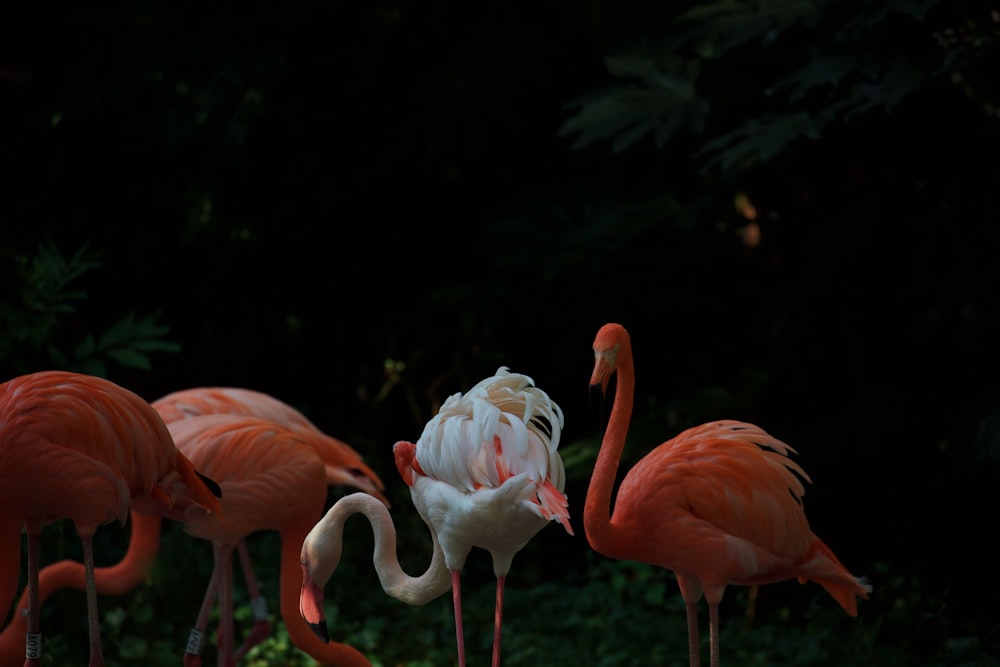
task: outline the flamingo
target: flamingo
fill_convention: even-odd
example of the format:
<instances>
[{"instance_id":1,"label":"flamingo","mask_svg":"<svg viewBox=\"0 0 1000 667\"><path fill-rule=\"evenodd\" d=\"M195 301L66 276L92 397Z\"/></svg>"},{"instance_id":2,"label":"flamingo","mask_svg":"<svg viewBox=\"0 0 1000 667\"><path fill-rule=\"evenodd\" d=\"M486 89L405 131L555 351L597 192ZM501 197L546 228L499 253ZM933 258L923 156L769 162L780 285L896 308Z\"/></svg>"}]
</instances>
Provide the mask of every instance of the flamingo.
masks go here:
<instances>
[{"instance_id":1,"label":"flamingo","mask_svg":"<svg viewBox=\"0 0 1000 667\"><path fill-rule=\"evenodd\" d=\"M296 646L320 662L345 667L370 667L370 662L357 650L347 645L321 642L311 631L298 613L298 595L302 585L299 551L305 537L322 516L327 494L325 466L314 441L318 435L305 430L292 429L268 420L232 414L209 414L171 422L168 427L179 449L221 485L226 523L197 508L186 509L183 528L188 534L212 542L214 567L184 660L185 665L200 665L200 646L190 646L201 642L217 595L223 612L218 635L219 664L234 665L232 614L225 611L231 608L231 558L237 546L253 531L276 530L281 537L280 610L291 640Z\"/></svg>"},{"instance_id":2,"label":"flamingo","mask_svg":"<svg viewBox=\"0 0 1000 667\"><path fill-rule=\"evenodd\" d=\"M159 515L170 513L181 503L189 503L219 520L222 516L218 485L199 473L189 459L178 451L162 419L148 403L129 390L102 378L61 371L43 371L14 378L0 385L0 505L6 509L0 520L0 603L6 615L16 590L20 556L20 531L23 524L28 540L28 602L25 665L40 664L38 581L40 533L46 524L65 517L73 521L82 544L87 600L91 667L103 665L94 573L93 536L99 526L117 520L123 524L130 511Z\"/></svg>"},{"instance_id":3,"label":"flamingo","mask_svg":"<svg viewBox=\"0 0 1000 667\"><path fill-rule=\"evenodd\" d=\"M811 482L800 466L787 457L796 450L752 424L727 419L692 427L656 447L629 470L619 488L611 516L612 489L625 440L633 404L634 382L633 357L629 334L623 326L612 322L600 327L593 345L595 362L590 385L605 395L611 375L618 373L616 394L585 501L584 524L587 540L594 550L609 558L638 561L674 571L686 607L690 666L699 667L697 603L703 594L709 606L711 666L719 666L718 607L727 585L761 585L795 578L801 583L811 580L821 585L852 617L857 615L856 595L866 600L872 589L867 580L851 575L827 546L810 529L802 504L804 488L798 476Z\"/></svg>"},{"instance_id":4,"label":"flamingo","mask_svg":"<svg viewBox=\"0 0 1000 667\"><path fill-rule=\"evenodd\" d=\"M557 450L564 419L561 409L526 375L514 373L502 365L494 375L481 381L464 395L457 393L448 398L424 429L416 444L401 440L394 445L394 457L403 480L410 488L413 505L439 541L450 574L460 667L466 666L460 595L460 572L472 547L480 547L490 552L497 581L492 664L499 667L504 584L514 556L550 521L558 521L571 536L567 498L563 492L565 481L564 465Z\"/></svg>"},{"instance_id":5,"label":"flamingo","mask_svg":"<svg viewBox=\"0 0 1000 667\"><path fill-rule=\"evenodd\" d=\"M168 424L185 418L209 414L233 414L258 417L274 421L292 429L312 434L309 441L324 460L327 485L345 485L360 489L376 497L388 506L389 502L384 493L384 485L377 475L348 444L323 432L310 420L295 408L268 394L250 389L234 387L194 387L173 392L154 401L153 406ZM248 636L234 654L234 659L238 662L250 648L264 640L270 631L268 608L252 570L251 560L245 541L240 541L236 547L249 593L254 614L254 623ZM200 632L194 628L187 649L199 652L201 645ZM223 616L230 616L233 610L223 607Z\"/></svg>"}]
</instances>

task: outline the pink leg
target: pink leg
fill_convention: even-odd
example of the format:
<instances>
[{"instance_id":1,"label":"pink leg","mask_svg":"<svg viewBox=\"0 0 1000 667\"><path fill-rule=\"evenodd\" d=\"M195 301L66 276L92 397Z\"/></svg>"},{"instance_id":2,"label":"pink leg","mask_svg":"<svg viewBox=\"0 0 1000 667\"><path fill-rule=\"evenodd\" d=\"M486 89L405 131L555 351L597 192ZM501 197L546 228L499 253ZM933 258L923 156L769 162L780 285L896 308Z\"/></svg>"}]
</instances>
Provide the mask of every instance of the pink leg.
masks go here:
<instances>
[{"instance_id":1,"label":"pink leg","mask_svg":"<svg viewBox=\"0 0 1000 667\"><path fill-rule=\"evenodd\" d=\"M28 611L28 620L26 640L26 659L23 667L37 667L40 663L41 645L40 622L40 612L38 600L38 591L39 583L38 578L39 564L40 530L41 526L26 521L27 543L28 577L29 602Z\"/></svg>"},{"instance_id":2,"label":"pink leg","mask_svg":"<svg viewBox=\"0 0 1000 667\"><path fill-rule=\"evenodd\" d=\"M700 650L698 634L698 624L697 603L686 603L690 667L699 667L700 663Z\"/></svg>"},{"instance_id":3,"label":"pink leg","mask_svg":"<svg viewBox=\"0 0 1000 667\"><path fill-rule=\"evenodd\" d=\"M216 561L222 564L223 572L219 590L220 619L217 634L217 643L218 663L227 667L234 667L233 646L234 629L232 592L233 588L232 575L232 555L233 547L213 544Z\"/></svg>"},{"instance_id":4,"label":"pink leg","mask_svg":"<svg viewBox=\"0 0 1000 667\"><path fill-rule=\"evenodd\" d=\"M451 570L454 612L455 618L458 651L459 667L466 667L465 661L464 635L463 630L460 593L460 570Z\"/></svg>"},{"instance_id":5,"label":"pink leg","mask_svg":"<svg viewBox=\"0 0 1000 667\"><path fill-rule=\"evenodd\" d=\"M492 667L500 667L501 628L502 624L503 598L504 592L505 576L497 576L496 600L496 604L494 626L493 652Z\"/></svg>"},{"instance_id":6,"label":"pink leg","mask_svg":"<svg viewBox=\"0 0 1000 667\"><path fill-rule=\"evenodd\" d=\"M90 667L103 667L104 663L102 651L95 579L94 574L94 559L92 538L90 536L82 538L86 585L87 604L90 640Z\"/></svg>"},{"instance_id":7,"label":"pink leg","mask_svg":"<svg viewBox=\"0 0 1000 667\"><path fill-rule=\"evenodd\" d=\"M271 630L266 599L261 595L258 583L254 575L246 542L241 541L237 548L254 614L254 623L246 640L235 652L235 662L238 663L252 647L260 643L269 635Z\"/></svg>"},{"instance_id":8,"label":"pink leg","mask_svg":"<svg viewBox=\"0 0 1000 667\"><path fill-rule=\"evenodd\" d=\"M183 660L184 667L201 667L201 652L204 642L207 625L222 580L224 568L213 545L214 565L212 574L197 618L194 626L190 633ZM226 563L230 562L225 558Z\"/></svg>"},{"instance_id":9,"label":"pink leg","mask_svg":"<svg viewBox=\"0 0 1000 667\"><path fill-rule=\"evenodd\" d=\"M709 603L710 619L710 663L711 667L719 667L719 626L718 603Z\"/></svg>"},{"instance_id":10,"label":"pink leg","mask_svg":"<svg viewBox=\"0 0 1000 667\"><path fill-rule=\"evenodd\" d=\"M29 520L25 522L26 531L28 535L28 583L29 593L28 626L26 637L26 654L25 667L35 667L40 664L40 606L38 600L38 579L41 523ZM90 647L90 667L103 667L104 663L101 644L96 587L94 579L94 564L92 540L90 536L81 537L84 560Z\"/></svg>"},{"instance_id":11,"label":"pink leg","mask_svg":"<svg viewBox=\"0 0 1000 667\"><path fill-rule=\"evenodd\" d=\"M689 655L690 667L700 667L700 649L697 605L704 592L700 582L677 575L676 579L682 596L685 602L688 632Z\"/></svg>"}]
</instances>

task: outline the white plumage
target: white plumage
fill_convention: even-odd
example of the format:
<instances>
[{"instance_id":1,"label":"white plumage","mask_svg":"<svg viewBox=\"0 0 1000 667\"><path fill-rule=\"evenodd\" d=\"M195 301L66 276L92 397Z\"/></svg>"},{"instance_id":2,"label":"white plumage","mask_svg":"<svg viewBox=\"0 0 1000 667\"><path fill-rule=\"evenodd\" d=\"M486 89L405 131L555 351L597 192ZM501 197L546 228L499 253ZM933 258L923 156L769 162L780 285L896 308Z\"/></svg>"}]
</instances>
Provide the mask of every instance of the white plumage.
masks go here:
<instances>
[{"instance_id":1,"label":"white plumage","mask_svg":"<svg viewBox=\"0 0 1000 667\"><path fill-rule=\"evenodd\" d=\"M402 441L393 446L397 465L410 490L415 507L437 537L451 573L460 665L464 665L464 641L462 635L459 574L472 547L480 547L490 552L497 580L496 618L493 665L499 665L500 628L504 582L515 554L551 520L559 521L571 535L567 498L564 493L565 469L557 450L564 421L562 410L529 377L500 367L494 376L484 379L464 394L452 394L425 427L416 444Z\"/></svg>"}]
</instances>

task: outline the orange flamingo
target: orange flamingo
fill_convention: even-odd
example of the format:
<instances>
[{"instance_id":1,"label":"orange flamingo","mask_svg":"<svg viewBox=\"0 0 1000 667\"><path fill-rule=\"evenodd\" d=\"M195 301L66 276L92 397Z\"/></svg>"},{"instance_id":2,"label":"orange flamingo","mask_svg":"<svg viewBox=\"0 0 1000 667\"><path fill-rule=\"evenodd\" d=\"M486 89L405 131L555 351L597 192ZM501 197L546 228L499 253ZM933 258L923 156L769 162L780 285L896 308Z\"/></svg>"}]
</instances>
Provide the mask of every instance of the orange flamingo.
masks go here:
<instances>
[{"instance_id":1,"label":"orange flamingo","mask_svg":"<svg viewBox=\"0 0 1000 667\"><path fill-rule=\"evenodd\" d=\"M292 429L299 430L312 434L309 442L313 444L324 461L327 485L345 485L357 488L376 497L388 506L389 502L384 493L384 485L378 476L348 444L323 432L298 410L270 395L250 389L230 387L196 387L173 392L153 402L153 406L168 423L204 414L233 414L253 416L274 421ZM252 570L251 560L245 541L240 541L236 547L250 596L254 617L254 623L248 636L234 654L234 659L238 662L250 648L264 640L270 631L268 608ZM192 639L187 646L191 650L200 650L199 632L192 629Z\"/></svg>"},{"instance_id":2,"label":"orange flamingo","mask_svg":"<svg viewBox=\"0 0 1000 667\"><path fill-rule=\"evenodd\" d=\"M267 394L248 389L228 387L197 387L174 392L154 401L153 406L165 421L170 422L204 414L225 413L267 418L292 428L298 428L319 434L310 440L323 460L328 485L346 485L363 490L388 505L388 501L382 492L384 487L378 476L348 444L325 434L301 413L282 401ZM159 548L161 533L161 519L157 516L144 516L133 513L131 519L132 530L126 555L120 563L107 568L95 568L96 592L107 595L122 595L141 584L149 573ZM233 655L237 663L251 647L263 641L270 631L269 616L266 600L260 593L259 586L253 574L245 540L237 545L254 613L254 623L248 636ZM84 572L81 564L69 559L44 567L39 574L39 605L56 591L68 587L84 590ZM17 655L23 652L23 641L26 619L21 615L16 615L0 635L0 666L15 665ZM28 602L26 589L17 608L24 608ZM200 644L190 643L192 648Z\"/></svg>"},{"instance_id":3,"label":"orange flamingo","mask_svg":"<svg viewBox=\"0 0 1000 667\"><path fill-rule=\"evenodd\" d=\"M400 441L393 446L397 466L410 491L416 509L436 537L450 572L460 667L466 667L459 581L461 570L472 547L480 547L490 552L497 581L493 650L493 667L499 667L504 583L514 555L551 520L557 520L572 534L564 489L565 469L557 449L564 420L562 410L527 376L511 372L502 366L494 376L484 379L465 394L453 394L426 425L416 444ZM322 626L321 605L307 598L300 605L311 627ZM307 586L303 593L308 597L312 590Z\"/></svg>"},{"instance_id":4,"label":"orange flamingo","mask_svg":"<svg viewBox=\"0 0 1000 667\"><path fill-rule=\"evenodd\" d=\"M343 667L367 667L371 664L360 652L346 645L320 642L298 613L298 595L302 585L299 551L306 535L322 516L327 494L325 467L314 441L318 434L309 431L290 429L271 421L241 415L217 414L194 417L170 423L168 427L177 445L197 466L218 481L222 489L226 523L196 508L189 509L183 521L186 533L212 542L215 565L184 661L186 666L200 664L200 647L190 646L201 641L217 594L222 614L218 635L219 664L235 665L232 643L231 557L237 546L253 531L276 530L281 537L280 594L280 612L293 643L318 661Z\"/></svg>"},{"instance_id":5,"label":"orange flamingo","mask_svg":"<svg viewBox=\"0 0 1000 667\"><path fill-rule=\"evenodd\" d=\"M590 385L605 394L612 374L618 374L615 398L585 502L584 523L587 540L596 551L610 558L639 561L674 571L686 606L690 665L699 666L697 602L704 593L710 612L710 665L719 665L718 606L727 585L758 585L793 579L815 581L828 591L850 616L857 616L856 595L867 600L871 587L866 580L851 575L822 541L811 532L802 506L803 486L796 474L810 481L803 469L786 456L796 451L752 424L735 421L718 421L691 428L655 448L631 468L620 485L611 516L612 492L633 406L634 378L631 339L623 326L611 323L600 328L594 342L595 363Z\"/></svg>"},{"instance_id":6,"label":"orange flamingo","mask_svg":"<svg viewBox=\"0 0 1000 667\"><path fill-rule=\"evenodd\" d=\"M38 580L40 532L46 524L62 518L71 519L82 542L90 640L90 666L103 665L95 583L92 538L99 526L117 520L123 523L129 511L160 515L174 512L181 502L206 509L218 520L222 513L216 484L200 474L186 457L178 451L162 419L148 403L130 391L102 378L60 371L44 371L14 378L0 385L0 503L6 510L0 520L0 571L0 603L6 615L17 586L20 555L20 531L23 524L28 538L28 599L25 665L40 664Z\"/></svg>"}]
</instances>

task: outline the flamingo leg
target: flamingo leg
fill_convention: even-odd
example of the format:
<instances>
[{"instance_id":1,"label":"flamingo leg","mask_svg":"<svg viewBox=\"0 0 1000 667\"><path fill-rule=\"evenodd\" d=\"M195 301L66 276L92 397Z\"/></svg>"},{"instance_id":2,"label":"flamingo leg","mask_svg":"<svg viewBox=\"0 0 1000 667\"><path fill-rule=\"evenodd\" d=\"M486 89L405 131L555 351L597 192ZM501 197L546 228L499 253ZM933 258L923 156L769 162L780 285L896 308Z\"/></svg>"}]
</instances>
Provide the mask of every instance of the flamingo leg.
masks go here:
<instances>
[{"instance_id":1,"label":"flamingo leg","mask_svg":"<svg viewBox=\"0 0 1000 667\"><path fill-rule=\"evenodd\" d=\"M41 645L40 622L40 612L38 598L39 579L38 574L39 569L40 527L34 526L31 522L26 522L27 541L28 583L29 599L27 612L28 620L26 639L26 647L24 667L36 667L40 665Z\"/></svg>"},{"instance_id":2,"label":"flamingo leg","mask_svg":"<svg viewBox=\"0 0 1000 667\"><path fill-rule=\"evenodd\" d=\"M219 666L232 667L236 666L233 655L234 621L233 616L232 547L213 544L216 560L222 567L222 576L219 587L219 595L220 619L217 634L217 657Z\"/></svg>"},{"instance_id":3,"label":"flamingo leg","mask_svg":"<svg viewBox=\"0 0 1000 667\"><path fill-rule=\"evenodd\" d=\"M28 586L29 592L28 625L26 637L25 667L37 667L40 663L40 647L41 643L40 624L40 606L38 601L40 549L40 535L42 524L30 520L25 522L26 531L28 536ZM90 649L90 667L103 667L104 663L101 642L96 586L94 576L94 558L92 536L80 536L83 549Z\"/></svg>"},{"instance_id":4,"label":"flamingo leg","mask_svg":"<svg viewBox=\"0 0 1000 667\"><path fill-rule=\"evenodd\" d=\"M248 548L245 542L241 540L237 549L251 602L254 615L254 623L247 638L235 653L234 659L237 664L252 647L262 642L270 633L271 629L268 614L268 609L266 600L260 592L260 588L253 571Z\"/></svg>"},{"instance_id":5,"label":"flamingo leg","mask_svg":"<svg viewBox=\"0 0 1000 667\"><path fill-rule=\"evenodd\" d=\"M709 603L710 619L710 663L711 667L719 667L719 624L718 603Z\"/></svg>"},{"instance_id":6,"label":"flamingo leg","mask_svg":"<svg viewBox=\"0 0 1000 667\"><path fill-rule=\"evenodd\" d=\"M103 667L104 664L100 633L100 622L98 613L97 596L94 569L94 558L92 536L81 537L83 549L89 632L90 646L90 667Z\"/></svg>"},{"instance_id":7,"label":"flamingo leg","mask_svg":"<svg viewBox=\"0 0 1000 667\"><path fill-rule=\"evenodd\" d=\"M492 667L500 667L501 628L502 624L503 601L505 577L502 575L497 577L496 598L496 604L494 624L493 654L492 663Z\"/></svg>"},{"instance_id":8,"label":"flamingo leg","mask_svg":"<svg viewBox=\"0 0 1000 667\"><path fill-rule=\"evenodd\" d=\"M460 571L456 569L451 570L453 600L457 642L459 667L466 667L465 660L464 633L463 630L461 605L460 584Z\"/></svg>"},{"instance_id":9,"label":"flamingo leg","mask_svg":"<svg viewBox=\"0 0 1000 667\"><path fill-rule=\"evenodd\" d=\"M688 602L686 606L689 651L690 667L700 667L700 650L698 634L698 623L697 602L692 603Z\"/></svg>"},{"instance_id":10,"label":"flamingo leg","mask_svg":"<svg viewBox=\"0 0 1000 667\"><path fill-rule=\"evenodd\" d=\"M209 617L217 596L223 573L219 558L213 549L215 560L213 570L199 613L194 626L191 631L183 659L184 667L201 667L201 652Z\"/></svg>"}]
</instances>

